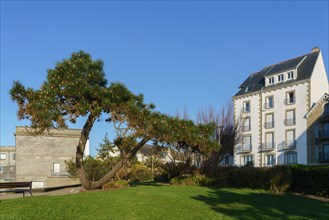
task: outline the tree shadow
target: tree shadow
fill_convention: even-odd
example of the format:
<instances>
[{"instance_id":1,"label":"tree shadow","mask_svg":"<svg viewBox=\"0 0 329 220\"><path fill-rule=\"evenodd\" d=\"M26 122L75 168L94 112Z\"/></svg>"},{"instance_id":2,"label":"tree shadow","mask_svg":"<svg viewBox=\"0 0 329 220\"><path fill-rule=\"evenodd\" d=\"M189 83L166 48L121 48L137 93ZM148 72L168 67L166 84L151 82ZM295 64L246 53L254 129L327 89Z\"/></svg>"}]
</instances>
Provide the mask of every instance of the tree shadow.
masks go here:
<instances>
[{"instance_id":1,"label":"tree shadow","mask_svg":"<svg viewBox=\"0 0 329 220\"><path fill-rule=\"evenodd\" d=\"M168 186L168 184L166 183L151 181L134 181L130 183L131 188L132 187L141 186L154 186L159 187L164 186Z\"/></svg>"},{"instance_id":2,"label":"tree shadow","mask_svg":"<svg viewBox=\"0 0 329 220\"><path fill-rule=\"evenodd\" d=\"M293 218L302 219L329 219L329 203L310 199L287 193L280 195L272 194L265 191L258 190L256 191L252 191L244 189L210 187L211 190L208 196L200 195L193 197L192 198L207 204L215 211L229 217L236 217L239 219L289 219Z\"/></svg>"}]
</instances>

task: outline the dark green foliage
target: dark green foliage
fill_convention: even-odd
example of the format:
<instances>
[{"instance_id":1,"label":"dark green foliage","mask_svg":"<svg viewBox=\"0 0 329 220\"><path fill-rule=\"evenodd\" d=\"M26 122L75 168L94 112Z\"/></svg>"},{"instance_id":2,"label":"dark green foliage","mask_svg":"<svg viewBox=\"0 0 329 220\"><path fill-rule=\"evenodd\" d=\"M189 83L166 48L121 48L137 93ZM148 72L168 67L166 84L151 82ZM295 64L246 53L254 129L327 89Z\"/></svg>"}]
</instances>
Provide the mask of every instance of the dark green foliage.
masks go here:
<instances>
[{"instance_id":1,"label":"dark green foliage","mask_svg":"<svg viewBox=\"0 0 329 220\"><path fill-rule=\"evenodd\" d=\"M308 194L317 195L325 197L329 197L329 166L317 166L295 165L289 166L277 166L265 168L243 167L221 167L210 171L206 173L208 177L213 178L217 183L228 186L245 188L262 189L269 190L276 193L288 190L301 193Z\"/></svg>"},{"instance_id":2,"label":"dark green foliage","mask_svg":"<svg viewBox=\"0 0 329 220\"><path fill-rule=\"evenodd\" d=\"M107 173L112 169L113 165L114 165L118 162L120 158L116 157L110 158L110 157L104 160L100 160L95 158L91 156L87 156L83 161L83 162L86 178L91 181L96 181L100 179ZM76 168L75 164L73 160L69 160L71 161L66 161L66 165L67 165L66 169L69 174L71 178L77 178L76 173Z\"/></svg>"},{"instance_id":3,"label":"dark green foliage","mask_svg":"<svg viewBox=\"0 0 329 220\"><path fill-rule=\"evenodd\" d=\"M314 166L296 165L292 165L291 167L292 179L290 190L292 191L301 193L317 195L329 198L329 166Z\"/></svg>"},{"instance_id":4,"label":"dark green foliage","mask_svg":"<svg viewBox=\"0 0 329 220\"><path fill-rule=\"evenodd\" d=\"M132 179L135 181L145 181L152 180L152 172L150 170L144 169L140 169L136 170L136 171L132 173Z\"/></svg>"},{"instance_id":5,"label":"dark green foliage","mask_svg":"<svg viewBox=\"0 0 329 220\"><path fill-rule=\"evenodd\" d=\"M290 172L289 167L283 166L274 166L276 167L266 168L242 167L220 167L207 174L209 177L214 179L218 184L229 186L243 188L261 189L270 190L274 192L283 192L289 187L291 179L290 176L291 176Z\"/></svg>"},{"instance_id":6,"label":"dark green foliage","mask_svg":"<svg viewBox=\"0 0 329 220\"><path fill-rule=\"evenodd\" d=\"M196 170L196 168L187 161L187 162L178 163L170 162L164 164L160 167L164 170L163 174L167 175L167 176L169 179L180 176L186 174L193 174Z\"/></svg>"},{"instance_id":7,"label":"dark green foliage","mask_svg":"<svg viewBox=\"0 0 329 220\"><path fill-rule=\"evenodd\" d=\"M194 185L209 186L214 184L215 182L211 179L205 176L206 175L193 174L195 175L185 174L171 179L170 184L175 185Z\"/></svg>"}]
</instances>

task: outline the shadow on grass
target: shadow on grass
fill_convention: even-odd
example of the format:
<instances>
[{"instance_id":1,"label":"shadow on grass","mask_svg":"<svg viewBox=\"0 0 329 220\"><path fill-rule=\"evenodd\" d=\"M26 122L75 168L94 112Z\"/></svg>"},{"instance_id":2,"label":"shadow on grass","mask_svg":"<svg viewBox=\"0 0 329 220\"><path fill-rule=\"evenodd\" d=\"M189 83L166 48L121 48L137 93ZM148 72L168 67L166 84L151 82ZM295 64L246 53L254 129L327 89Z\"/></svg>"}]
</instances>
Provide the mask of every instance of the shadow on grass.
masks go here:
<instances>
[{"instance_id":1,"label":"shadow on grass","mask_svg":"<svg viewBox=\"0 0 329 220\"><path fill-rule=\"evenodd\" d=\"M273 194L263 191L252 191L248 189L220 188L211 186L209 196L200 195L192 198L205 203L211 207L215 211L230 217L235 217L239 219L313 219L329 219L329 203L306 198L287 193L280 195Z\"/></svg>"},{"instance_id":2,"label":"shadow on grass","mask_svg":"<svg viewBox=\"0 0 329 220\"><path fill-rule=\"evenodd\" d=\"M130 183L131 188L132 187L139 186L154 186L158 187L162 186L166 186L169 184L165 183L152 181L134 181Z\"/></svg>"}]
</instances>

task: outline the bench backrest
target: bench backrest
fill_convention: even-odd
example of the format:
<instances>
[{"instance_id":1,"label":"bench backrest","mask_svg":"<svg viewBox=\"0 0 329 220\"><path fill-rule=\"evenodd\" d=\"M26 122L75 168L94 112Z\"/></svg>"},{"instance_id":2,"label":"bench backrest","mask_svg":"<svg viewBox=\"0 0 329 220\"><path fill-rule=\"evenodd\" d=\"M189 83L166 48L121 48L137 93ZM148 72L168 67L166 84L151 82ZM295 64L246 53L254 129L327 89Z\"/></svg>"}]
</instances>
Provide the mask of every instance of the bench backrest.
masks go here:
<instances>
[{"instance_id":1,"label":"bench backrest","mask_svg":"<svg viewBox=\"0 0 329 220\"><path fill-rule=\"evenodd\" d=\"M30 189L32 185L32 181L30 182L6 182L0 183L0 188L10 188L25 187L30 187Z\"/></svg>"}]
</instances>

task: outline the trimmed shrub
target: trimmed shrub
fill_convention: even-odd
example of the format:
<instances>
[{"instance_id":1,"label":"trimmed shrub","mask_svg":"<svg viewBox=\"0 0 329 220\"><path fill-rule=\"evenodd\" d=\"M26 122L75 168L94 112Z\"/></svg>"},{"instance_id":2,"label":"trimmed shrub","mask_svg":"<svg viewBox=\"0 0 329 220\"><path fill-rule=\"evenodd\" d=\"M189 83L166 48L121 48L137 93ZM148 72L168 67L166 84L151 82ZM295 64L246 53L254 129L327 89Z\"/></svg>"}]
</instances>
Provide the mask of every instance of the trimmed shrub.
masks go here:
<instances>
[{"instance_id":1,"label":"trimmed shrub","mask_svg":"<svg viewBox=\"0 0 329 220\"><path fill-rule=\"evenodd\" d=\"M242 188L262 189L269 190L276 192L282 192L286 190L290 185L291 176L289 167L285 166L277 166L269 168L241 167L220 167L212 171L206 175L213 179L219 184L227 186Z\"/></svg>"},{"instance_id":2,"label":"trimmed shrub","mask_svg":"<svg viewBox=\"0 0 329 220\"><path fill-rule=\"evenodd\" d=\"M206 186L213 185L215 182L211 179L207 177L204 175L194 174L196 175L185 174L171 179L170 184L175 185L197 185Z\"/></svg>"},{"instance_id":3,"label":"trimmed shrub","mask_svg":"<svg viewBox=\"0 0 329 220\"><path fill-rule=\"evenodd\" d=\"M292 179L291 184L290 190L294 192L297 192L307 194L317 195L329 198L329 166L316 166L296 165L292 165L291 168Z\"/></svg>"}]
</instances>

